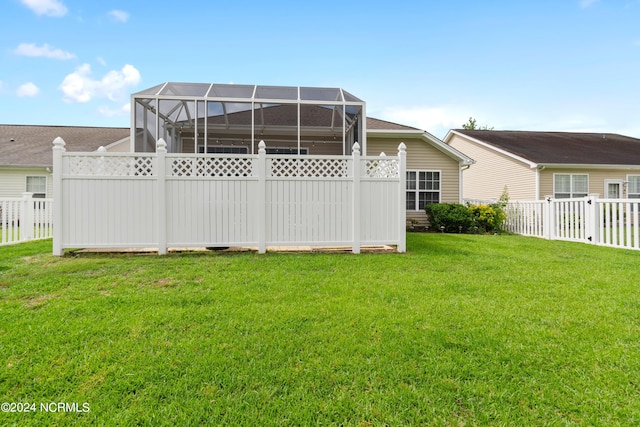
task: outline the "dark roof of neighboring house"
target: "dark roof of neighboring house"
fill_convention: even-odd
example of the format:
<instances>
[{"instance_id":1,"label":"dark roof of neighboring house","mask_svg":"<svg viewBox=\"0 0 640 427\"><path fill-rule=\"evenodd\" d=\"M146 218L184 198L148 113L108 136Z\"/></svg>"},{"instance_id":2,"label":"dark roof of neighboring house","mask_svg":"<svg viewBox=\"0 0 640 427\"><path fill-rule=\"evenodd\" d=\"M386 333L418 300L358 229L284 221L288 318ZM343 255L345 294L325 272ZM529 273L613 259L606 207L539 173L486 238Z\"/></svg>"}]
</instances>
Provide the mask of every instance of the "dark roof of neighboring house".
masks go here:
<instances>
[{"instance_id":1,"label":"dark roof of neighboring house","mask_svg":"<svg viewBox=\"0 0 640 427\"><path fill-rule=\"evenodd\" d=\"M551 132L521 131L473 130L456 129L455 132L465 135L538 164L621 165L640 165L640 139L630 137L617 134L603 133Z\"/></svg>"},{"instance_id":2,"label":"dark roof of neighboring house","mask_svg":"<svg viewBox=\"0 0 640 427\"><path fill-rule=\"evenodd\" d=\"M105 146L130 136L129 128L88 127L68 126L5 125L0 125L0 166L52 166L52 156L53 140L58 137L62 137L66 144L66 150L84 152L97 150L101 146Z\"/></svg>"}]
</instances>

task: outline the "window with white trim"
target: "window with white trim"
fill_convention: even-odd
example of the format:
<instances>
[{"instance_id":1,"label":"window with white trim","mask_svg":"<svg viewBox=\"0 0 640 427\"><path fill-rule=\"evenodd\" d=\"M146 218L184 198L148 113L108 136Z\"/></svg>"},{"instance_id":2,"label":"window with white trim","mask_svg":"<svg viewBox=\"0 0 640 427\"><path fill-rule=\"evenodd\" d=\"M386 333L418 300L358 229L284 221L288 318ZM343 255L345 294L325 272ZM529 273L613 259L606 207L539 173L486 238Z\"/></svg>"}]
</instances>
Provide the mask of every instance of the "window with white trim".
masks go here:
<instances>
[{"instance_id":1,"label":"window with white trim","mask_svg":"<svg viewBox=\"0 0 640 427\"><path fill-rule=\"evenodd\" d=\"M46 198L46 176L26 176L26 192L33 193L33 198Z\"/></svg>"},{"instance_id":2,"label":"window with white trim","mask_svg":"<svg viewBox=\"0 0 640 427\"><path fill-rule=\"evenodd\" d=\"M627 197L629 198L640 199L640 175L627 175L628 186L627 187Z\"/></svg>"},{"instance_id":3,"label":"window with white trim","mask_svg":"<svg viewBox=\"0 0 640 427\"><path fill-rule=\"evenodd\" d=\"M589 182L589 178L588 174L554 174L554 197L559 199L566 198L586 197L588 194Z\"/></svg>"},{"instance_id":4,"label":"window with white trim","mask_svg":"<svg viewBox=\"0 0 640 427\"><path fill-rule=\"evenodd\" d=\"M407 171L406 176L406 211L422 211L427 204L440 203L441 179L441 171L415 170L417 171Z\"/></svg>"}]
</instances>

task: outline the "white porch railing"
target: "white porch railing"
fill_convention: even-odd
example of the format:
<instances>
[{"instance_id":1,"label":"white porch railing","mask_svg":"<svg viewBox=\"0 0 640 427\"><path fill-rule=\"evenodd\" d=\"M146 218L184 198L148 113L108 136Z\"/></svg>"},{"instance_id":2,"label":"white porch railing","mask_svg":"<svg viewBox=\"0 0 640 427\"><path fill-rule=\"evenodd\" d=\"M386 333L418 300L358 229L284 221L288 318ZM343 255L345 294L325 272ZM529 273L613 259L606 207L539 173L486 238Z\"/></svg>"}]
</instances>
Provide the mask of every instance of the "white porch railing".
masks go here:
<instances>
[{"instance_id":1,"label":"white porch railing","mask_svg":"<svg viewBox=\"0 0 640 427\"><path fill-rule=\"evenodd\" d=\"M0 198L0 245L6 245L24 242L32 240L46 239L53 237L52 199L33 198L33 193L23 193L23 198Z\"/></svg>"},{"instance_id":2,"label":"white porch railing","mask_svg":"<svg viewBox=\"0 0 640 427\"><path fill-rule=\"evenodd\" d=\"M508 203L505 210L507 216L506 229L513 233L538 237L554 240L568 240L629 249L640 249L640 224L639 220L640 200L630 199L600 199L594 195L583 198L575 199L554 199L549 197L541 201L516 201Z\"/></svg>"},{"instance_id":3,"label":"white porch railing","mask_svg":"<svg viewBox=\"0 0 640 427\"><path fill-rule=\"evenodd\" d=\"M397 156L361 156L357 142L351 156L288 156L266 155L266 145L261 141L258 155L168 154L164 141L159 140L156 153L66 153L62 139L54 140L54 230L53 255L62 255L65 248L157 248L160 254L166 253L169 247L254 246L262 254L268 246L315 246L338 245L351 246L354 253L359 253L362 245L395 244L399 252L406 251L405 228L405 186L406 154L404 144L400 144Z\"/></svg>"}]
</instances>

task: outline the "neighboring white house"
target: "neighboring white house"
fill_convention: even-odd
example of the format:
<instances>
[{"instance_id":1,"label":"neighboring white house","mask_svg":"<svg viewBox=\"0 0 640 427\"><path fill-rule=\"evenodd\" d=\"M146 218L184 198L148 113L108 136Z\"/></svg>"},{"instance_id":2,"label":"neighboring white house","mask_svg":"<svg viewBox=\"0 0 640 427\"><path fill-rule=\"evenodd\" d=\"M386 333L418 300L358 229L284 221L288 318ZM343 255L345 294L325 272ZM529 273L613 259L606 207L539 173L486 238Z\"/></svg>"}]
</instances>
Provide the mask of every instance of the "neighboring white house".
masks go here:
<instances>
[{"instance_id":1,"label":"neighboring white house","mask_svg":"<svg viewBox=\"0 0 640 427\"><path fill-rule=\"evenodd\" d=\"M52 197L52 141L57 137L61 137L66 141L68 149L74 151L96 151L100 146L104 146L108 151L129 151L129 128L80 127L74 126L0 125L0 198L7 197L21 197L23 192L32 192L36 198L45 198Z\"/></svg>"}]
</instances>

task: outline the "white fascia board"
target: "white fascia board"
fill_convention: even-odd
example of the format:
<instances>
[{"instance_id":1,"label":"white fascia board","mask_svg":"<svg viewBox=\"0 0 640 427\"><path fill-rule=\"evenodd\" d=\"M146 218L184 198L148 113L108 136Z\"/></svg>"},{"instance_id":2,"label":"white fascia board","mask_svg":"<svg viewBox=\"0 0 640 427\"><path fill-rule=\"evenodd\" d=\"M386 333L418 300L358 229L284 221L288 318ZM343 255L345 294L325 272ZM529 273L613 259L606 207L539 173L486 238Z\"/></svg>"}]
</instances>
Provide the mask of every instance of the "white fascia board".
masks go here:
<instances>
[{"instance_id":1,"label":"white fascia board","mask_svg":"<svg viewBox=\"0 0 640 427\"><path fill-rule=\"evenodd\" d=\"M425 131L423 134L423 138L428 141L436 148L448 155L455 158L459 161L461 165L470 165L475 164L474 160L455 148L447 144L443 141L429 133Z\"/></svg>"},{"instance_id":2,"label":"white fascia board","mask_svg":"<svg viewBox=\"0 0 640 427\"><path fill-rule=\"evenodd\" d=\"M407 135L405 134L421 135L425 132L424 131L418 130L394 130L376 129L372 129L368 128L368 133L374 133L378 134L391 136L396 135Z\"/></svg>"},{"instance_id":3,"label":"white fascia board","mask_svg":"<svg viewBox=\"0 0 640 427\"><path fill-rule=\"evenodd\" d=\"M52 167L53 162L50 164L36 164L14 165L8 165L0 164L0 171L5 170L11 170L36 169L44 169Z\"/></svg>"},{"instance_id":4,"label":"white fascia board","mask_svg":"<svg viewBox=\"0 0 640 427\"><path fill-rule=\"evenodd\" d=\"M464 134L458 132L454 130L450 130L445 138L445 141L449 141L453 136L453 135L457 135L483 147L501 154L523 163L527 165L532 169L536 168L540 165L527 159L520 156L514 154L510 152L494 146L490 144Z\"/></svg>"}]
</instances>

